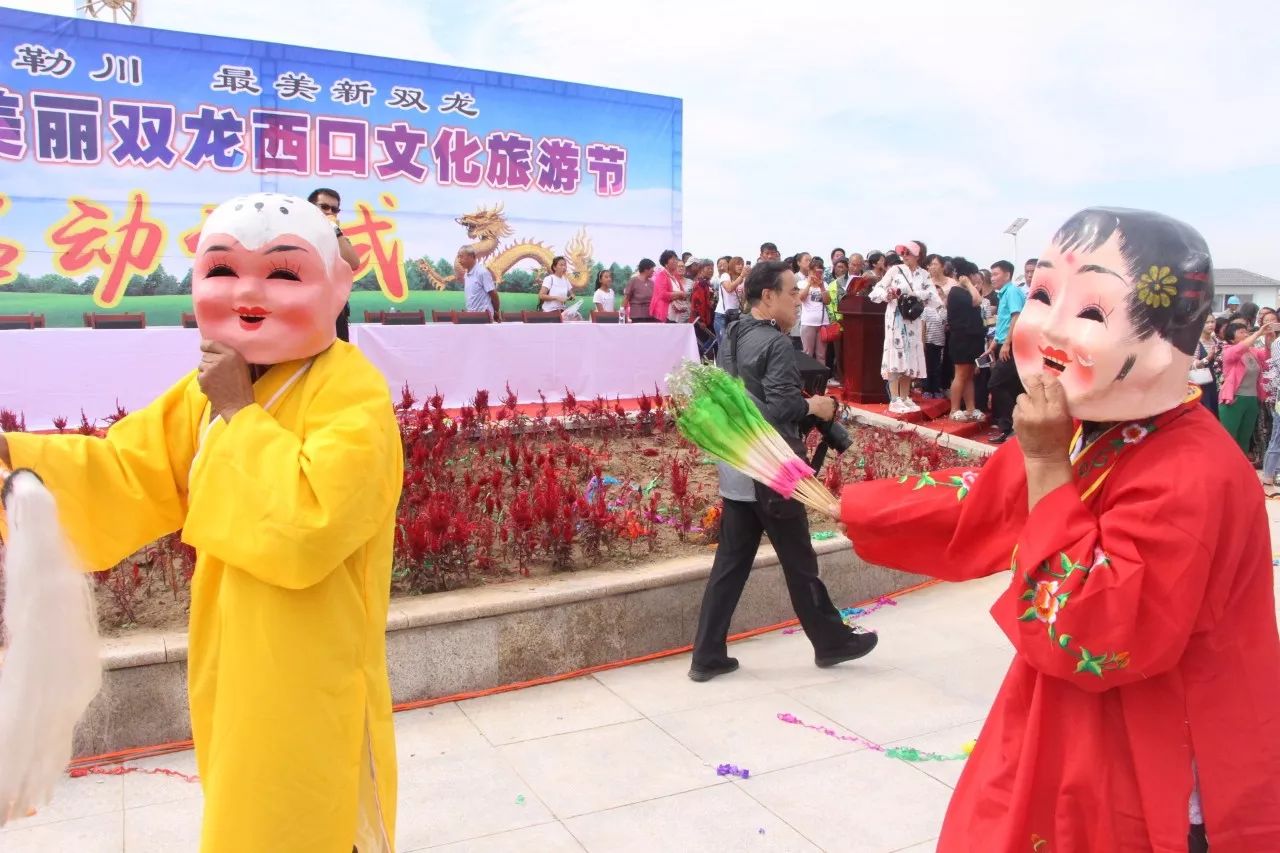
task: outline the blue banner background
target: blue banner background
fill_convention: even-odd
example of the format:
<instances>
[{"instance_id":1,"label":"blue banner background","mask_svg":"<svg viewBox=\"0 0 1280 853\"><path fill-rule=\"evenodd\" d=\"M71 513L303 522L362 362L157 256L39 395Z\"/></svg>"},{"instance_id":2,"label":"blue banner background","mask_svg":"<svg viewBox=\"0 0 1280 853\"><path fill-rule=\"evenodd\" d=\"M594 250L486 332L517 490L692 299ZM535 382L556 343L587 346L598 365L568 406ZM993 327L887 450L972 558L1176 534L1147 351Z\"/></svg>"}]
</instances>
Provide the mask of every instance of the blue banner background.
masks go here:
<instances>
[{"instance_id":1,"label":"blue banner background","mask_svg":"<svg viewBox=\"0 0 1280 853\"><path fill-rule=\"evenodd\" d=\"M25 250L17 270L33 278L53 272L60 246L49 237L54 225L69 216L68 198L83 197L110 209L113 226L125 221L132 193L144 190L152 218L162 221L167 231L161 261L168 272L181 279L191 264L179 245L180 235L199 224L204 207L243 193L264 190L304 196L318 186L330 186L342 193L344 228L361 200L394 222L407 262L424 256L452 260L457 247L471 241L456 217L501 203L514 240L538 240L558 253L583 228L599 262L633 265L642 257L681 246L681 101L672 98L464 68L126 26L0 9L0 87L21 98L25 154L17 160L0 155L0 190L9 200L0 211L0 238ZM252 151L251 109L284 110L318 115L367 120L370 178L318 175L314 141L309 176L254 173L247 163L236 171L220 171L207 164L194 170L180 160L190 137L182 128L182 116L206 106L233 110L246 120L246 146ZM620 194L600 196L583 155L580 186L572 193L441 185L431 147L441 126L460 127L483 142L490 131L517 132L537 142L543 138L573 138L584 149L593 142L621 146L627 153L625 188ZM101 161L94 165L37 162L32 91L102 98ZM112 100L175 106L174 165L116 165L108 155L118 140L109 127ZM375 178L372 165L386 158L373 129L402 122L431 135L415 159L431 171L424 181ZM75 66L64 75L30 73L18 50L24 43L74 58ZM214 77L222 65L252 69L261 95L211 90ZM320 87L314 103L281 97L271 84L285 72L307 73ZM368 107L332 101L330 87L341 78L368 82L377 90ZM139 58L142 85L89 76L113 63L107 56ZM394 85L422 89L429 113L387 107ZM441 113L442 99L454 92L470 94L480 114L473 118ZM20 295L0 286L0 314L23 310ZM48 72L61 71L67 63L44 56ZM137 287L130 289L120 307L126 311ZM389 210L383 194L395 196L396 210ZM120 62L120 76L127 77L132 65Z\"/></svg>"}]
</instances>

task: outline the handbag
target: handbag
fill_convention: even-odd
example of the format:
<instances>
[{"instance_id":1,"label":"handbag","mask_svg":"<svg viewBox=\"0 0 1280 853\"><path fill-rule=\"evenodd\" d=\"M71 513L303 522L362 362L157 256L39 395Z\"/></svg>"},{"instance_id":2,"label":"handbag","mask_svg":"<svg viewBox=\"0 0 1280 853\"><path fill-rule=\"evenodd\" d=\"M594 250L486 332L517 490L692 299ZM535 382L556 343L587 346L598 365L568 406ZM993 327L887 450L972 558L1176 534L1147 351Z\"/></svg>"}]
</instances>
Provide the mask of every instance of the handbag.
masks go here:
<instances>
[{"instance_id":1,"label":"handbag","mask_svg":"<svg viewBox=\"0 0 1280 853\"><path fill-rule=\"evenodd\" d=\"M821 327L819 334L820 340L826 343L833 343L841 340L842 328L839 322L833 322Z\"/></svg>"},{"instance_id":2,"label":"handbag","mask_svg":"<svg viewBox=\"0 0 1280 853\"><path fill-rule=\"evenodd\" d=\"M896 303L898 312L901 317L908 322L918 320L921 316L924 309L924 304L922 300L909 291L910 283L908 280L907 285L908 289L907 292L899 296Z\"/></svg>"},{"instance_id":3,"label":"handbag","mask_svg":"<svg viewBox=\"0 0 1280 853\"><path fill-rule=\"evenodd\" d=\"M1216 381L1211 370L1207 365L1203 367L1194 367L1190 369L1188 377L1189 383L1199 386L1207 385ZM1196 356L1198 360L1203 360L1209 358L1209 352L1202 342L1198 342L1197 347Z\"/></svg>"}]
</instances>

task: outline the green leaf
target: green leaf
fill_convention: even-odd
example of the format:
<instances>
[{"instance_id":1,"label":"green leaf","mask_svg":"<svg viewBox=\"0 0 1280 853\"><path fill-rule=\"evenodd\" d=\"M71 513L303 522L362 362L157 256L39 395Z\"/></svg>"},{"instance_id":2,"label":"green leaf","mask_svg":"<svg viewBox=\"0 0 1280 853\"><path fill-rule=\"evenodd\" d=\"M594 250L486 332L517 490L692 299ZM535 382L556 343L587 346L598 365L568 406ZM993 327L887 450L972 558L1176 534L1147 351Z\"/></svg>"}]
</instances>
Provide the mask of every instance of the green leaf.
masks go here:
<instances>
[{"instance_id":1,"label":"green leaf","mask_svg":"<svg viewBox=\"0 0 1280 853\"><path fill-rule=\"evenodd\" d=\"M1033 601L1035 596L1035 590L1026 590L1022 595L1021 600L1027 601Z\"/></svg>"},{"instance_id":2,"label":"green leaf","mask_svg":"<svg viewBox=\"0 0 1280 853\"><path fill-rule=\"evenodd\" d=\"M1060 609L1065 606L1069 598L1070 593L1062 593L1056 596Z\"/></svg>"},{"instance_id":3,"label":"green leaf","mask_svg":"<svg viewBox=\"0 0 1280 853\"><path fill-rule=\"evenodd\" d=\"M962 486L964 482L962 478L954 475L949 478L952 485L958 486Z\"/></svg>"},{"instance_id":4,"label":"green leaf","mask_svg":"<svg viewBox=\"0 0 1280 853\"><path fill-rule=\"evenodd\" d=\"M937 485L937 483L934 479L929 473L924 473L922 478L929 486Z\"/></svg>"},{"instance_id":5,"label":"green leaf","mask_svg":"<svg viewBox=\"0 0 1280 853\"><path fill-rule=\"evenodd\" d=\"M1073 564L1072 562L1065 552L1060 552L1060 568L1065 571L1070 571Z\"/></svg>"},{"instance_id":6,"label":"green leaf","mask_svg":"<svg viewBox=\"0 0 1280 853\"><path fill-rule=\"evenodd\" d=\"M961 486L957 492L957 500L962 500L965 498L969 491L967 487Z\"/></svg>"},{"instance_id":7,"label":"green leaf","mask_svg":"<svg viewBox=\"0 0 1280 853\"><path fill-rule=\"evenodd\" d=\"M1036 619L1036 611L1034 606L1028 608L1018 619L1018 621L1032 621Z\"/></svg>"},{"instance_id":8,"label":"green leaf","mask_svg":"<svg viewBox=\"0 0 1280 853\"><path fill-rule=\"evenodd\" d=\"M909 475L902 475L898 480L898 484L905 484L909 478Z\"/></svg>"},{"instance_id":9,"label":"green leaf","mask_svg":"<svg viewBox=\"0 0 1280 853\"><path fill-rule=\"evenodd\" d=\"M1048 624L1048 635L1051 640L1055 640L1055 630L1053 624Z\"/></svg>"},{"instance_id":10,"label":"green leaf","mask_svg":"<svg viewBox=\"0 0 1280 853\"><path fill-rule=\"evenodd\" d=\"M917 491L921 489L926 485L925 481L922 479L917 482L912 491Z\"/></svg>"},{"instance_id":11,"label":"green leaf","mask_svg":"<svg viewBox=\"0 0 1280 853\"><path fill-rule=\"evenodd\" d=\"M1058 642L1061 648L1066 649L1070 640L1071 640L1071 635L1067 634L1063 634L1058 637Z\"/></svg>"}]
</instances>

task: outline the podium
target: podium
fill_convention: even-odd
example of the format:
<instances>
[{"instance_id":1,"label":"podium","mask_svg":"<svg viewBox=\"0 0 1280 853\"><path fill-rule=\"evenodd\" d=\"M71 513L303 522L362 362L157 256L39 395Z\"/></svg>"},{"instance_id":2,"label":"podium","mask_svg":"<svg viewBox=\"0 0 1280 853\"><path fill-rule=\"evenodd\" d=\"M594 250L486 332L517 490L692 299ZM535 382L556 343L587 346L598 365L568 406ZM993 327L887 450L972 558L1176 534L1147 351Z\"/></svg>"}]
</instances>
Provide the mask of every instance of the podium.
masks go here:
<instances>
[{"instance_id":1,"label":"podium","mask_svg":"<svg viewBox=\"0 0 1280 853\"><path fill-rule=\"evenodd\" d=\"M842 319L841 355L843 372L843 395L846 400L857 403L887 403L889 399L886 391L885 382L880 373L883 354L885 304L873 302L868 297L869 287L858 292L851 290L837 303Z\"/></svg>"}]
</instances>

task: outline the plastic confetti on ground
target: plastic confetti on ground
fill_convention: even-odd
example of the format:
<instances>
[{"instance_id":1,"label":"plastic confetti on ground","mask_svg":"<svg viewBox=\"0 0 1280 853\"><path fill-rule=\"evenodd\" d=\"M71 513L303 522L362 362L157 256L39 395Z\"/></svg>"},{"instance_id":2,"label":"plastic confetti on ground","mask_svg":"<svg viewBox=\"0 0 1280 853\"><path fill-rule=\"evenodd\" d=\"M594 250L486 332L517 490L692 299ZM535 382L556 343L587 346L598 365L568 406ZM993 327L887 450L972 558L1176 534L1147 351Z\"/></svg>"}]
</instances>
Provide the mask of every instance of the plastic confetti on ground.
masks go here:
<instances>
[{"instance_id":1,"label":"plastic confetti on ground","mask_svg":"<svg viewBox=\"0 0 1280 853\"><path fill-rule=\"evenodd\" d=\"M884 754L888 757L910 762L966 760L968 753L947 755L922 751L912 747L887 747L856 735L841 734L827 727L806 723L793 715L785 712L777 714L777 718L782 722L813 730L842 741L853 743Z\"/></svg>"},{"instance_id":2,"label":"plastic confetti on ground","mask_svg":"<svg viewBox=\"0 0 1280 853\"><path fill-rule=\"evenodd\" d=\"M834 539L837 534L833 531L818 531L811 534L811 539L814 541L822 541Z\"/></svg>"},{"instance_id":3,"label":"plastic confetti on ground","mask_svg":"<svg viewBox=\"0 0 1280 853\"><path fill-rule=\"evenodd\" d=\"M863 607L844 608L840 611L841 617L847 624L852 625L851 619L868 615L884 607L897 606L897 601L887 596L882 596L875 602ZM803 628L797 626L784 629L781 633L788 635L802 632Z\"/></svg>"},{"instance_id":4,"label":"plastic confetti on ground","mask_svg":"<svg viewBox=\"0 0 1280 853\"><path fill-rule=\"evenodd\" d=\"M121 776L136 773L146 775L161 775L179 779L188 783L199 783L199 776L186 774L168 768L143 768L130 766L118 765L109 767L90 767L69 769L68 774L71 778L82 778L90 775Z\"/></svg>"},{"instance_id":5,"label":"plastic confetti on ground","mask_svg":"<svg viewBox=\"0 0 1280 853\"><path fill-rule=\"evenodd\" d=\"M520 805L524 805L526 801L525 795L518 795L515 800L515 804Z\"/></svg>"},{"instance_id":6,"label":"plastic confetti on ground","mask_svg":"<svg viewBox=\"0 0 1280 853\"><path fill-rule=\"evenodd\" d=\"M963 745L962 749L966 755L971 755L976 747L977 740L970 740Z\"/></svg>"},{"instance_id":7,"label":"plastic confetti on ground","mask_svg":"<svg viewBox=\"0 0 1280 853\"><path fill-rule=\"evenodd\" d=\"M750 771L746 769L737 767L731 764L722 764L717 767L717 776L723 776L732 775L744 779L748 779L750 775Z\"/></svg>"}]
</instances>

